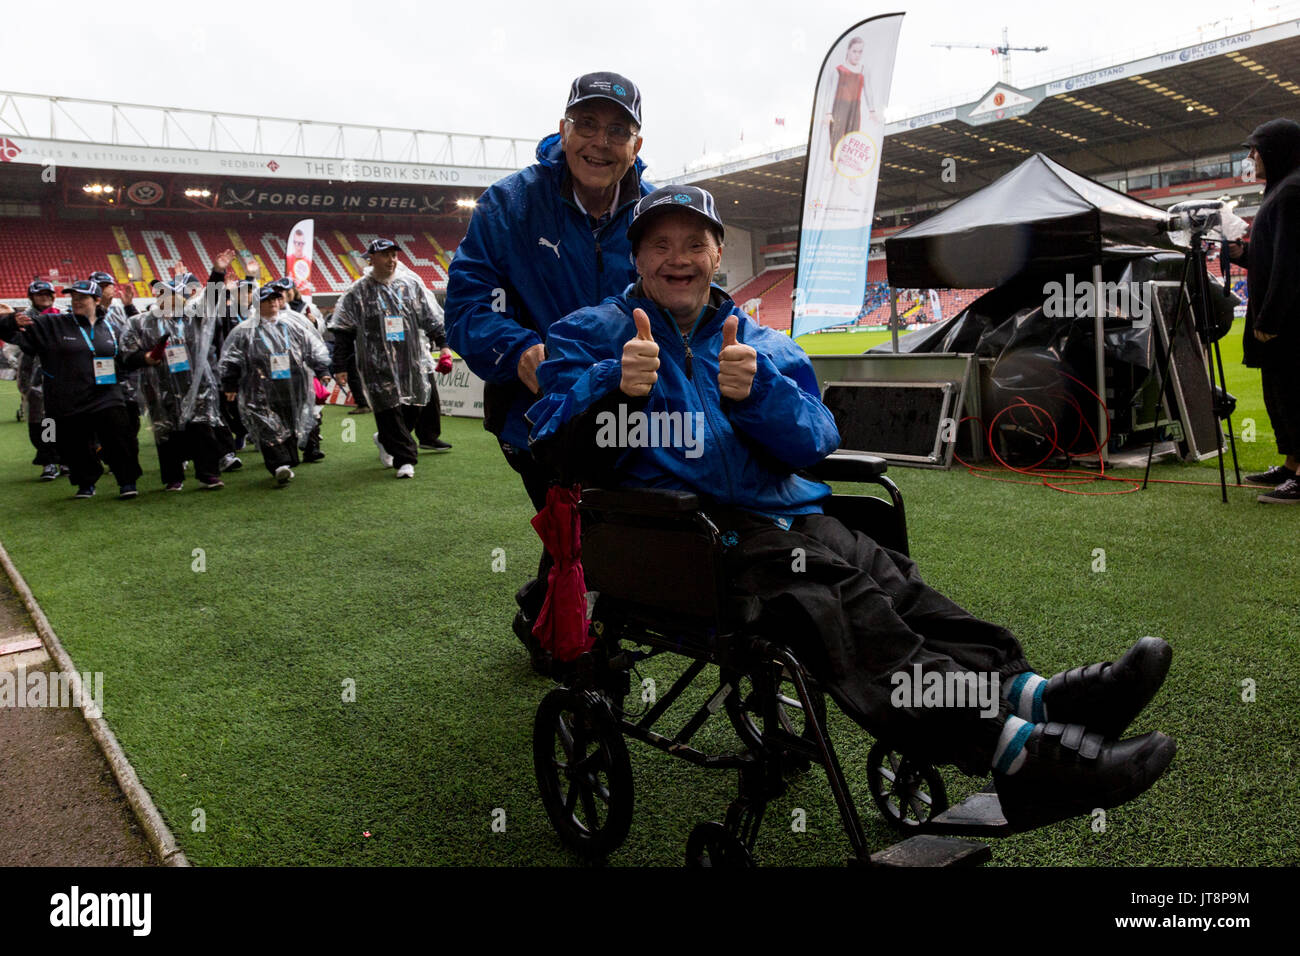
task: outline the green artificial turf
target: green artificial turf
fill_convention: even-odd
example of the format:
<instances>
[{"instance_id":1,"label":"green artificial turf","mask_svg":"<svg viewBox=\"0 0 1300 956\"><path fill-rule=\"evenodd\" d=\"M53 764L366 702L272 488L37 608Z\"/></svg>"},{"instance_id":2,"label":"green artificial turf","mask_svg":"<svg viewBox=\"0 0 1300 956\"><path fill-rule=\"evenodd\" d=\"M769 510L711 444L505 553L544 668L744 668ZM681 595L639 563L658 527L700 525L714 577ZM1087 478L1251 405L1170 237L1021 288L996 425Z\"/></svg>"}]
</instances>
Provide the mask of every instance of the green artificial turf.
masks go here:
<instances>
[{"instance_id":1,"label":"green artificial turf","mask_svg":"<svg viewBox=\"0 0 1300 956\"><path fill-rule=\"evenodd\" d=\"M414 481L397 481L376 462L371 417L326 410L323 463L300 466L293 484L277 490L254 452L221 492L163 493L149 431L141 433L142 495L120 503L107 475L95 500L73 502L67 481L39 484L12 382L0 383L0 536L80 669L104 672L105 715L188 856L197 864L568 864L536 796L531 753L532 716L551 683L533 674L510 628L514 590L534 570L539 550L523 488L477 420L443 419L452 453L422 457ZM1165 484L1131 495L1086 497L948 471L892 470L907 499L913 554L927 580L974 613L1012 628L1041 673L1114 656L1143 634L1162 635L1176 648L1172 676L1134 730L1163 729L1179 742L1171 771L1145 797L1109 813L1103 833L1083 818L992 843L1001 864L1294 864L1300 861L1293 829L1300 810L1297 750L1300 591L1290 558L1300 509L1264 507L1242 488L1223 506L1216 487ZM735 791L735 772L705 771L629 740L637 799L632 831L612 863L677 865L690 827L722 816ZM802 774L769 808L757 855L764 864L838 864L849 852L823 774ZM831 727L874 848L896 841L870 805L863 769L871 738L834 711ZM1242 369L1224 350L1244 412L1258 397L1258 376ZM1160 478L1217 482L1217 470L1205 465L1157 467ZM1256 443L1241 446L1253 468L1274 461L1261 408ZM665 655L641 668L662 694L682 660ZM725 720L717 719L698 738L723 748L736 746ZM959 796L982 783L944 770L951 791ZM1242 701L1244 681L1254 681L1254 702ZM795 810L803 810L806 832L794 832ZM195 572L195 549L203 549L206 571Z\"/></svg>"}]
</instances>

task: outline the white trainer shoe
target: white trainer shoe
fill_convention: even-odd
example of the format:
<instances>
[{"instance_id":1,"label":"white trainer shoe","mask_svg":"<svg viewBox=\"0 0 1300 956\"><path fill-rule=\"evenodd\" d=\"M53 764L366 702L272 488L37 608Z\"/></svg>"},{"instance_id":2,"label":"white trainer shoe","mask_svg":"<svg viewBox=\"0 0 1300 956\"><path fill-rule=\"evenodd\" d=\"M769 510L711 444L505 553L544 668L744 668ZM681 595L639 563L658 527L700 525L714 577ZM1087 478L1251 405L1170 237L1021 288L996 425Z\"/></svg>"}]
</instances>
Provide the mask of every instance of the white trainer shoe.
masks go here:
<instances>
[{"instance_id":1,"label":"white trainer shoe","mask_svg":"<svg viewBox=\"0 0 1300 956\"><path fill-rule=\"evenodd\" d=\"M285 485L295 477L294 473L288 465L278 466L275 472L275 478L280 485Z\"/></svg>"},{"instance_id":2,"label":"white trainer shoe","mask_svg":"<svg viewBox=\"0 0 1300 956\"><path fill-rule=\"evenodd\" d=\"M414 477L414 466L408 463L399 467L396 472L396 477L399 479Z\"/></svg>"},{"instance_id":3,"label":"white trainer shoe","mask_svg":"<svg viewBox=\"0 0 1300 956\"><path fill-rule=\"evenodd\" d=\"M379 452L379 457L381 462L385 468L390 468L394 467L394 459L385 449L379 438L378 432L373 434L373 440Z\"/></svg>"}]
</instances>

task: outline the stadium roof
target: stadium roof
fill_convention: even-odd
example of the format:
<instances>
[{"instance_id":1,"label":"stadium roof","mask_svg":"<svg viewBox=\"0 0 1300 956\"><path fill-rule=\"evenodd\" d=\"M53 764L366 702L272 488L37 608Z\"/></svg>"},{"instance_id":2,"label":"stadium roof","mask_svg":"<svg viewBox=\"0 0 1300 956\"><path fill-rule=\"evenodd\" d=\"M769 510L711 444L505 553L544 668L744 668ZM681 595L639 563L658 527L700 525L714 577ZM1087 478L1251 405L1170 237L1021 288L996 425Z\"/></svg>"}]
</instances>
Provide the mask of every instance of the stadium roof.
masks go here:
<instances>
[{"instance_id":1,"label":"stadium roof","mask_svg":"<svg viewBox=\"0 0 1300 956\"><path fill-rule=\"evenodd\" d=\"M1254 127L1270 118L1300 114L1300 19L1283 23L1020 89L1001 82L970 103L892 122L886 126L876 210L904 212L940 207L989 184L1037 151L1092 179L1171 161L1233 152ZM729 224L757 230L798 223L806 146L801 146L671 177L670 181L696 184L712 191ZM955 160L955 181L944 182L943 160Z\"/></svg>"},{"instance_id":2,"label":"stadium roof","mask_svg":"<svg viewBox=\"0 0 1300 956\"><path fill-rule=\"evenodd\" d=\"M533 161L536 140L206 111L0 91L0 163L149 172L192 172L198 175L441 186L483 187Z\"/></svg>"}]
</instances>

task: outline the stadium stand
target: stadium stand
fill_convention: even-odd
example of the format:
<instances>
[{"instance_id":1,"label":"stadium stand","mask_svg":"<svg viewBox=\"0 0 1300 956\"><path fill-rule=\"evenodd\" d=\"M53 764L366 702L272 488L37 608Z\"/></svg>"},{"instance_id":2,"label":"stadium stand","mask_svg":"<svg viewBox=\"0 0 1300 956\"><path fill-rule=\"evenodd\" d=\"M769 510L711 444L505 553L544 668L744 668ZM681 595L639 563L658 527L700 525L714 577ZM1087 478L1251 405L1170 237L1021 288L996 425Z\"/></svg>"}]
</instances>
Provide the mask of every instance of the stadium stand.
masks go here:
<instances>
[{"instance_id":1,"label":"stadium stand","mask_svg":"<svg viewBox=\"0 0 1300 956\"><path fill-rule=\"evenodd\" d=\"M232 218L215 221L205 218L201 221L184 218L117 225L106 223L24 218L0 219L0 298L21 299L31 278L54 276L64 284L95 270L105 270L125 281L129 271L137 278L136 293L147 297L149 279L169 273L177 261L196 274L206 275L216 254L227 248L249 253L260 262L266 278L283 275L286 234L294 223L284 217ZM445 291L449 258L463 235L464 224L454 221L424 229L404 223L391 226L353 220L316 219L314 268L310 279L316 292L342 292L360 274L366 263L353 255L379 234L394 239L402 249L401 259L435 291ZM242 278L243 268L236 264L235 270Z\"/></svg>"}]
</instances>

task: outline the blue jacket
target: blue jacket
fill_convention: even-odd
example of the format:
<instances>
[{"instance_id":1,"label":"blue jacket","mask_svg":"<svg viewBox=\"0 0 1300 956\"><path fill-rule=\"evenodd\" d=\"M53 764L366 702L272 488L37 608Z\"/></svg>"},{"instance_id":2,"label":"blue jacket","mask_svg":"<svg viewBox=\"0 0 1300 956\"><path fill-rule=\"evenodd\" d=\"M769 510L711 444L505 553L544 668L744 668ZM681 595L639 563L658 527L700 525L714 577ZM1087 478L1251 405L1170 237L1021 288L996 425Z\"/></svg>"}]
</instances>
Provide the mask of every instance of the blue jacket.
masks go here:
<instances>
[{"instance_id":1,"label":"blue jacket","mask_svg":"<svg viewBox=\"0 0 1300 956\"><path fill-rule=\"evenodd\" d=\"M546 340L551 325L572 312L620 292L635 278L626 233L636 201L653 190L639 180L645 165L638 159L621 182L618 206L608 221L593 234L589 221L572 199L565 158L557 132L539 142L537 163L495 183L480 196L465 237L450 265L445 320L450 345L485 383L485 427L508 444L527 449L528 427L522 416L536 399L519 381L516 368L523 351Z\"/></svg>"},{"instance_id":2,"label":"blue jacket","mask_svg":"<svg viewBox=\"0 0 1300 956\"><path fill-rule=\"evenodd\" d=\"M566 455L601 454L592 446L608 446L610 433L598 430L619 420L621 404L629 411L684 413L703 426L702 443L692 443L686 420L679 416L681 441L670 442L670 447L628 447L609 452L617 481L624 486L690 490L709 501L766 515L784 517L821 512L821 501L831 493L827 485L792 474L816 463L838 447L840 439L834 419L820 399L815 373L806 354L785 335L761 326L738 309L722 290L714 286L709 303L689 338L690 357L676 322L649 299L641 298L638 284L592 308L583 309L550 327L547 360L539 367L539 380L547 395L529 411L536 451L543 451L544 443L555 439ZM652 334L660 349L658 379L647 399L629 399L620 392L622 346L637 333L631 312L642 307L650 317ZM757 350L757 370L749 397L738 402L722 398L717 382L724 321L731 314L739 316L738 341ZM590 480L591 475L572 473L565 477Z\"/></svg>"}]
</instances>

